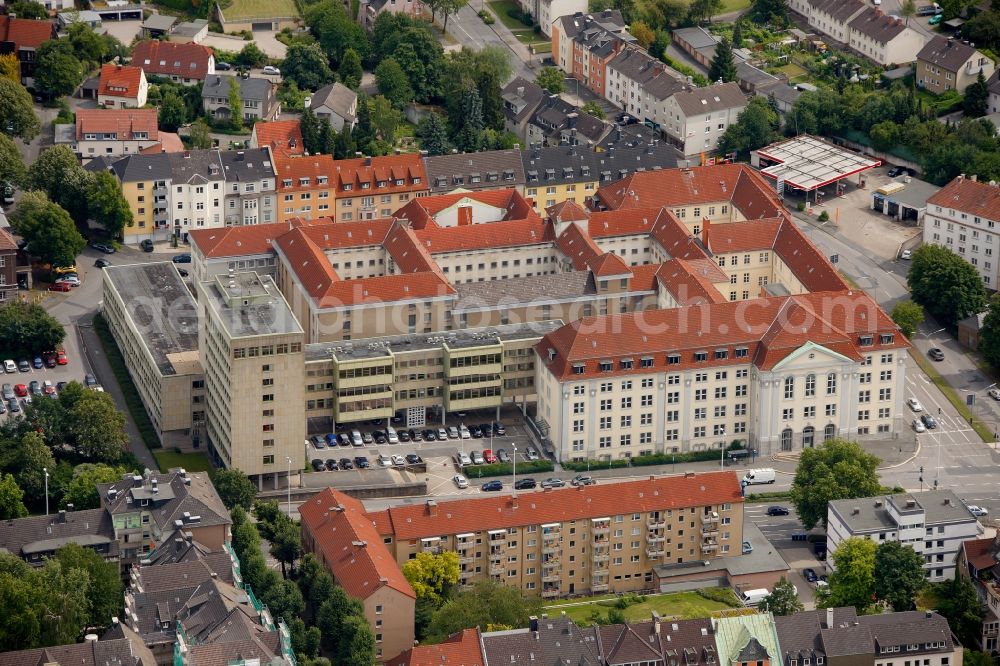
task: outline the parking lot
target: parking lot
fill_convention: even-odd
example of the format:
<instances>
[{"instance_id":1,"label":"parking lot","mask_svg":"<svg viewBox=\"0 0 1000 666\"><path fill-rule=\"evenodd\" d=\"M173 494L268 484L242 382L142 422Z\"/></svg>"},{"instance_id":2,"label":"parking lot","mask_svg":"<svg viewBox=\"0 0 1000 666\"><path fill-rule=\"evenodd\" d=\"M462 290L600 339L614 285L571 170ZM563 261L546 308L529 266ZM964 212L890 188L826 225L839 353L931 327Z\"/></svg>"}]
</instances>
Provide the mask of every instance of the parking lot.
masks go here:
<instances>
[{"instance_id":1,"label":"parking lot","mask_svg":"<svg viewBox=\"0 0 1000 666\"><path fill-rule=\"evenodd\" d=\"M744 507L745 518L754 523L787 563L791 570L789 576L798 591L798 596L808 610L815 608L815 596L816 584L807 581L805 572L810 569L818 576L824 576L828 573L824 562L816 558L813 544L807 541L792 541L792 535L805 533L793 507L784 502L772 504L749 504ZM773 516L768 514L769 506L779 506L788 510L788 515Z\"/></svg>"},{"instance_id":2,"label":"parking lot","mask_svg":"<svg viewBox=\"0 0 1000 666\"><path fill-rule=\"evenodd\" d=\"M41 388L47 381L51 382L52 387L56 387L60 382L78 381L83 382L86 372L78 360L68 356L66 365L57 365L51 368L47 367L35 368L32 364L33 359L11 359L16 365L22 360L27 361L29 370L25 371L6 372L0 367L0 384L10 384L12 390L23 385L27 391L29 396L16 395L17 404L21 409L31 397L30 387L32 382L36 381ZM11 411L7 400L3 400L4 413L0 413L0 423L18 413ZM38 399L37 395L32 399Z\"/></svg>"}]
</instances>

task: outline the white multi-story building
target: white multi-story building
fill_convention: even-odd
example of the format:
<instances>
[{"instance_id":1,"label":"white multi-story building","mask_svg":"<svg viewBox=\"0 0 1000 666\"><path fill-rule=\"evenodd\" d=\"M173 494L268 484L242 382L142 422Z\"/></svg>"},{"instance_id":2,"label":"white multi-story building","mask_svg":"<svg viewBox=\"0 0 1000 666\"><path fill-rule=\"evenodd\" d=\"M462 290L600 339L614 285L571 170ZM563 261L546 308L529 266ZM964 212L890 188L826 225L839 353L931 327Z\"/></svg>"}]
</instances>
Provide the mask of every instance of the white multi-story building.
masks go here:
<instances>
[{"instance_id":1,"label":"white multi-story building","mask_svg":"<svg viewBox=\"0 0 1000 666\"><path fill-rule=\"evenodd\" d=\"M806 16L809 26L830 37L845 44L849 41L849 23L866 9L866 4L860 0L794 0L790 7Z\"/></svg>"},{"instance_id":2,"label":"white multi-story building","mask_svg":"<svg viewBox=\"0 0 1000 666\"><path fill-rule=\"evenodd\" d=\"M222 162L225 181L225 226L266 224L277 221L277 208L276 177L270 154L267 148L260 148L238 151L220 151L219 156Z\"/></svg>"},{"instance_id":3,"label":"white multi-story building","mask_svg":"<svg viewBox=\"0 0 1000 666\"><path fill-rule=\"evenodd\" d=\"M637 47L627 47L608 64L606 76L605 98L641 122L652 125L653 129L659 129L667 123L667 99L676 92L691 90L692 88L685 77Z\"/></svg>"},{"instance_id":4,"label":"white multi-story building","mask_svg":"<svg viewBox=\"0 0 1000 666\"><path fill-rule=\"evenodd\" d=\"M995 182L986 183L978 182L975 176L967 177L961 174L928 200L924 221L923 242L944 246L957 254L976 268L982 278L985 287L996 290L1000 284L1000 212L1000 189Z\"/></svg>"},{"instance_id":5,"label":"white multi-story building","mask_svg":"<svg viewBox=\"0 0 1000 666\"><path fill-rule=\"evenodd\" d=\"M169 199L170 203L169 211L170 228L173 234L186 240L188 232L193 229L223 226L223 215L224 178L222 161L218 151L210 150L168 154L172 174Z\"/></svg>"},{"instance_id":6,"label":"white multi-story building","mask_svg":"<svg viewBox=\"0 0 1000 666\"><path fill-rule=\"evenodd\" d=\"M868 8L849 23L848 32L850 46L879 65L888 66L914 62L926 41L925 37L916 31L907 27L901 19L885 15L878 8Z\"/></svg>"},{"instance_id":7,"label":"white multi-story building","mask_svg":"<svg viewBox=\"0 0 1000 666\"><path fill-rule=\"evenodd\" d=\"M830 553L835 552L840 543L851 537L868 538L877 544L886 541L897 541L912 548L923 557L925 574L929 580L934 582L953 578L959 550L963 542L979 536L979 522L952 490L934 490L924 492L831 501L828 506L827 527L827 542ZM827 558L827 566L832 568L832 558Z\"/></svg>"},{"instance_id":8,"label":"white multi-story building","mask_svg":"<svg viewBox=\"0 0 1000 666\"><path fill-rule=\"evenodd\" d=\"M667 98L663 106L665 120L659 128L665 132L672 143L682 150L685 155L694 155L715 150L727 127L735 122L747 104L747 99L736 82L727 82L678 92Z\"/></svg>"}]
</instances>

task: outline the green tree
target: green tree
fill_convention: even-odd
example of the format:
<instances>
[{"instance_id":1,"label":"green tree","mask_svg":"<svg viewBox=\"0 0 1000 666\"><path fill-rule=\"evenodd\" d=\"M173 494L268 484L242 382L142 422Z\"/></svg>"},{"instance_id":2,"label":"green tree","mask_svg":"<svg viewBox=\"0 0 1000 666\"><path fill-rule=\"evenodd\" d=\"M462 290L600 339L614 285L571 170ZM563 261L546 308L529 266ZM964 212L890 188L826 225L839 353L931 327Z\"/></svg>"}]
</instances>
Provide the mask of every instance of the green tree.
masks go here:
<instances>
[{"instance_id":1,"label":"green tree","mask_svg":"<svg viewBox=\"0 0 1000 666\"><path fill-rule=\"evenodd\" d=\"M428 597L437 607L449 598L459 578L460 566L457 554L452 551L445 551L439 554L423 553L417 553L416 558L406 561L401 570L418 597Z\"/></svg>"},{"instance_id":2,"label":"green tree","mask_svg":"<svg viewBox=\"0 0 1000 666\"><path fill-rule=\"evenodd\" d=\"M111 483L120 480L124 473L128 472L128 468L112 466L101 463L84 463L74 467L73 478L65 489L60 505L65 508L71 503L76 511L89 509L100 508L100 499L96 485L102 483Z\"/></svg>"},{"instance_id":3,"label":"green tree","mask_svg":"<svg viewBox=\"0 0 1000 666\"><path fill-rule=\"evenodd\" d=\"M12 139L4 134L0 134L0 184L6 183L12 186L20 186L24 183L26 175L26 169L20 153L16 145Z\"/></svg>"},{"instance_id":4,"label":"green tree","mask_svg":"<svg viewBox=\"0 0 1000 666\"><path fill-rule=\"evenodd\" d=\"M630 25L630 31L635 38L638 44L644 49L648 49L655 39L655 33L649 25L642 21L636 21Z\"/></svg>"},{"instance_id":5,"label":"green tree","mask_svg":"<svg viewBox=\"0 0 1000 666\"><path fill-rule=\"evenodd\" d=\"M596 101L591 100L584 105L581 110L599 119L603 120L607 117L604 111Z\"/></svg>"},{"instance_id":6,"label":"green tree","mask_svg":"<svg viewBox=\"0 0 1000 666\"><path fill-rule=\"evenodd\" d=\"M976 269L944 246L933 244L923 244L913 254L907 280L914 302L923 306L926 311L945 327L954 328L959 320L985 310L987 305L986 291Z\"/></svg>"},{"instance_id":7,"label":"green tree","mask_svg":"<svg viewBox=\"0 0 1000 666\"><path fill-rule=\"evenodd\" d=\"M70 25L66 31L68 40L75 55L85 63L85 71L96 67L105 60L108 43L101 36L94 32L91 26L83 22L77 22Z\"/></svg>"},{"instance_id":8,"label":"green tree","mask_svg":"<svg viewBox=\"0 0 1000 666\"><path fill-rule=\"evenodd\" d=\"M446 155L450 149L445 121L440 114L431 111L423 118L418 126L416 134L420 141L421 148L431 156Z\"/></svg>"},{"instance_id":9,"label":"green tree","mask_svg":"<svg viewBox=\"0 0 1000 666\"><path fill-rule=\"evenodd\" d=\"M357 107L357 122L353 132L353 136L358 147L363 148L370 142L375 139L375 130L373 126L372 115L370 101L364 94L358 96Z\"/></svg>"},{"instance_id":10,"label":"green tree","mask_svg":"<svg viewBox=\"0 0 1000 666\"><path fill-rule=\"evenodd\" d=\"M212 475L212 483L224 505L230 509L238 506L247 511L252 507L257 495L257 489L253 483L241 470L233 468L215 470Z\"/></svg>"},{"instance_id":11,"label":"green tree","mask_svg":"<svg viewBox=\"0 0 1000 666\"><path fill-rule=\"evenodd\" d=\"M379 91L387 99L397 108L401 109L407 104L413 101L414 94L406 75L398 61L392 56L382 61L375 70L375 76Z\"/></svg>"},{"instance_id":12,"label":"green tree","mask_svg":"<svg viewBox=\"0 0 1000 666\"><path fill-rule=\"evenodd\" d=\"M978 598L975 588L968 578L960 572L956 572L956 576L937 585L935 589L937 601L936 607L938 613L947 619L952 632L958 637L959 641L966 645L972 645L979 639L981 635L984 610Z\"/></svg>"},{"instance_id":13,"label":"green tree","mask_svg":"<svg viewBox=\"0 0 1000 666\"><path fill-rule=\"evenodd\" d=\"M124 197L120 183L109 171L98 171L93 178L93 183L88 204L90 208L90 218L99 223L112 238L119 239L125 228L133 226L134 221L131 209Z\"/></svg>"},{"instance_id":14,"label":"green tree","mask_svg":"<svg viewBox=\"0 0 1000 666\"><path fill-rule=\"evenodd\" d=\"M19 300L12 300L0 306L0 351L4 352L6 358L18 358L31 357L40 352L60 346L65 337L65 330L62 325L40 305Z\"/></svg>"},{"instance_id":15,"label":"green tree","mask_svg":"<svg viewBox=\"0 0 1000 666\"><path fill-rule=\"evenodd\" d=\"M79 224L86 224L88 212L87 200L92 182L92 174L82 167L68 145L55 145L43 150L36 161L29 167L27 176L28 188L45 192L49 199L60 206Z\"/></svg>"},{"instance_id":16,"label":"green tree","mask_svg":"<svg viewBox=\"0 0 1000 666\"><path fill-rule=\"evenodd\" d=\"M971 650L966 647L963 652L963 666L994 666L993 658L988 654L984 652Z\"/></svg>"},{"instance_id":17,"label":"green tree","mask_svg":"<svg viewBox=\"0 0 1000 666\"><path fill-rule=\"evenodd\" d=\"M377 138L392 146L395 142L395 133L402 120L401 112L394 108L391 102L383 96L379 95L369 101L369 105L371 124Z\"/></svg>"},{"instance_id":18,"label":"green tree","mask_svg":"<svg viewBox=\"0 0 1000 666\"><path fill-rule=\"evenodd\" d=\"M438 6L440 11L444 16L443 32L447 33L447 24L451 15L455 14L464 6L468 4L468 0L439 0Z\"/></svg>"},{"instance_id":19,"label":"green tree","mask_svg":"<svg viewBox=\"0 0 1000 666\"><path fill-rule=\"evenodd\" d=\"M786 616L802 611L805 607L798 598L794 585L784 577L782 577L774 586L771 593L760 602L759 609L764 612L770 612L776 616Z\"/></svg>"},{"instance_id":20,"label":"green tree","mask_svg":"<svg viewBox=\"0 0 1000 666\"><path fill-rule=\"evenodd\" d=\"M29 0L16 0L8 5L10 14L15 14L19 18L38 20L48 20L50 17L48 10L40 3Z\"/></svg>"},{"instance_id":21,"label":"green tree","mask_svg":"<svg viewBox=\"0 0 1000 666\"><path fill-rule=\"evenodd\" d=\"M267 605L274 617L291 618L300 616L305 608L303 597L296 583L290 580L277 580L274 584L268 587L261 600ZM268 572L274 574L273 570Z\"/></svg>"},{"instance_id":22,"label":"green tree","mask_svg":"<svg viewBox=\"0 0 1000 666\"><path fill-rule=\"evenodd\" d=\"M367 34L354 18L348 16L342 3L332 0L321 0L307 6L304 13L304 21L326 54L331 67L338 68L346 49L353 49L364 62L371 52L371 45Z\"/></svg>"},{"instance_id":23,"label":"green tree","mask_svg":"<svg viewBox=\"0 0 1000 666\"><path fill-rule=\"evenodd\" d=\"M111 618L120 616L123 604L123 587L120 573L116 565L107 561L93 550L73 543L60 547L54 555L64 570L78 569L86 572L88 581L88 596L90 603L90 612L86 623L86 627L107 627L111 625Z\"/></svg>"},{"instance_id":24,"label":"green tree","mask_svg":"<svg viewBox=\"0 0 1000 666\"><path fill-rule=\"evenodd\" d=\"M766 98L757 95L747 105L737 118L737 122L729 125L720 139L719 144L719 151L725 153L735 152L742 156L746 156L752 151L775 142L780 137L777 130L780 122L778 114L771 107Z\"/></svg>"},{"instance_id":25,"label":"green tree","mask_svg":"<svg viewBox=\"0 0 1000 666\"><path fill-rule=\"evenodd\" d=\"M743 45L743 21L741 17L735 21L732 36L732 46L735 48L741 48Z\"/></svg>"},{"instance_id":26,"label":"green tree","mask_svg":"<svg viewBox=\"0 0 1000 666\"><path fill-rule=\"evenodd\" d=\"M483 128L482 104L477 89L473 87L466 90L463 94L461 102L461 108L460 127L455 137L455 143L458 149L464 152L477 152L481 146Z\"/></svg>"},{"instance_id":27,"label":"green tree","mask_svg":"<svg viewBox=\"0 0 1000 666\"><path fill-rule=\"evenodd\" d=\"M117 408L109 393L103 392L87 391L80 398L67 412L66 417L68 439L67 443L75 447L76 452L84 458L97 462L113 463L121 460L127 448L128 436L125 430L125 416Z\"/></svg>"},{"instance_id":28,"label":"green tree","mask_svg":"<svg viewBox=\"0 0 1000 666\"><path fill-rule=\"evenodd\" d=\"M752 0L751 4L751 8L748 14L752 21L759 24L764 24L769 23L781 26L787 25L788 21L788 10L785 0Z\"/></svg>"},{"instance_id":29,"label":"green tree","mask_svg":"<svg viewBox=\"0 0 1000 666\"><path fill-rule=\"evenodd\" d=\"M279 524L276 528L271 540L271 554L280 562L282 569L282 575L287 577L285 567L287 563L294 573L294 563L302 554L299 528L289 519Z\"/></svg>"},{"instance_id":30,"label":"green tree","mask_svg":"<svg viewBox=\"0 0 1000 666\"><path fill-rule=\"evenodd\" d=\"M723 37L717 46L709 70L708 77L711 82L730 82L736 80L736 66L731 44L727 38Z\"/></svg>"},{"instance_id":31,"label":"green tree","mask_svg":"<svg viewBox=\"0 0 1000 666\"><path fill-rule=\"evenodd\" d=\"M912 547L893 540L888 540L879 544L875 554L874 573L874 591L877 599L887 602L898 613L910 609L917 595L926 583L922 556L914 551Z\"/></svg>"},{"instance_id":32,"label":"green tree","mask_svg":"<svg viewBox=\"0 0 1000 666\"><path fill-rule=\"evenodd\" d=\"M213 147L213 141L210 127L203 118L198 118L191 126L189 132L189 139L192 148L199 149L205 149Z\"/></svg>"},{"instance_id":33,"label":"green tree","mask_svg":"<svg viewBox=\"0 0 1000 666\"><path fill-rule=\"evenodd\" d=\"M688 15L690 21L697 23L711 19L716 14L720 12L723 6L722 0L691 0Z\"/></svg>"},{"instance_id":34,"label":"green tree","mask_svg":"<svg viewBox=\"0 0 1000 666\"><path fill-rule=\"evenodd\" d=\"M352 616L363 616L363 608L359 600L352 598L339 586L334 585L328 592L316 613L315 625L321 630L323 649L335 656L344 651L343 642L345 638L344 623Z\"/></svg>"},{"instance_id":35,"label":"green tree","mask_svg":"<svg viewBox=\"0 0 1000 666\"><path fill-rule=\"evenodd\" d=\"M897 303L892 310L891 316L894 322L898 325L905 336L911 339L924 319L923 307L909 300L905 300Z\"/></svg>"},{"instance_id":36,"label":"green tree","mask_svg":"<svg viewBox=\"0 0 1000 666\"><path fill-rule=\"evenodd\" d=\"M288 49L281 68L283 78L294 82L303 90L316 90L336 79L329 66L326 56L318 43L303 44L294 42Z\"/></svg>"},{"instance_id":37,"label":"green tree","mask_svg":"<svg viewBox=\"0 0 1000 666\"><path fill-rule=\"evenodd\" d=\"M23 502L24 492L18 485L12 474L0 474L0 519L4 520L23 517L28 515L28 511Z\"/></svg>"},{"instance_id":38,"label":"green tree","mask_svg":"<svg viewBox=\"0 0 1000 666\"><path fill-rule=\"evenodd\" d=\"M337 135L334 144L334 159L344 159L355 156L356 146L353 138L353 134L349 124L346 124Z\"/></svg>"},{"instance_id":39,"label":"green tree","mask_svg":"<svg viewBox=\"0 0 1000 666\"><path fill-rule=\"evenodd\" d=\"M234 76L229 78L229 83L227 97L228 106L230 111L229 123L232 130L238 132L242 131L244 125L243 112L243 105L242 101L240 79Z\"/></svg>"},{"instance_id":40,"label":"green tree","mask_svg":"<svg viewBox=\"0 0 1000 666\"><path fill-rule=\"evenodd\" d=\"M238 67L245 68L259 68L265 66L268 62L268 56L252 41L245 44L235 59L235 63ZM281 69L284 76L284 64Z\"/></svg>"},{"instance_id":41,"label":"green tree","mask_svg":"<svg viewBox=\"0 0 1000 666\"><path fill-rule=\"evenodd\" d=\"M907 27L909 19L915 15L917 10L914 0L901 0L899 15L904 18Z\"/></svg>"},{"instance_id":42,"label":"green tree","mask_svg":"<svg viewBox=\"0 0 1000 666\"><path fill-rule=\"evenodd\" d=\"M525 598L519 588L507 586L497 582L484 580L478 582L470 588L459 591L434 614L428 630L429 641L438 642L450 635L470 626L505 625L516 628L527 626L529 616L538 614L540 607L540 600L536 598Z\"/></svg>"},{"instance_id":43,"label":"green tree","mask_svg":"<svg viewBox=\"0 0 1000 666\"><path fill-rule=\"evenodd\" d=\"M44 645L60 645L74 642L78 639L91 611L89 575L84 569L63 567L57 558L49 558L39 572L39 579L36 590L37 600L37 611L42 630L40 643Z\"/></svg>"},{"instance_id":44,"label":"green tree","mask_svg":"<svg viewBox=\"0 0 1000 666\"><path fill-rule=\"evenodd\" d=\"M15 82L5 77L0 77L0 117L6 121L0 124L0 132L12 137L20 137L27 141L33 139L40 132L40 123L33 109L31 96L19 82Z\"/></svg>"},{"instance_id":45,"label":"green tree","mask_svg":"<svg viewBox=\"0 0 1000 666\"><path fill-rule=\"evenodd\" d=\"M4 610L4 622L0 624L0 650L7 651L20 650L39 645L41 638L41 624L34 607L37 591L34 585L34 576L30 570L21 572L22 576L1 569L4 563L0 561L0 605ZM18 560L16 556L4 553L0 554L0 558ZM21 561L25 568L29 566Z\"/></svg>"},{"instance_id":46,"label":"green tree","mask_svg":"<svg viewBox=\"0 0 1000 666\"><path fill-rule=\"evenodd\" d=\"M477 87L482 107L482 116L484 128L499 131L503 131L505 124L504 104L502 96L502 91L499 82L491 72L485 72L478 78Z\"/></svg>"},{"instance_id":47,"label":"green tree","mask_svg":"<svg viewBox=\"0 0 1000 666\"><path fill-rule=\"evenodd\" d=\"M56 461L41 434L32 430L23 435L19 440L15 439L10 441L11 449L3 451L2 468L9 470L16 475L18 483L23 490L27 505L40 506L44 503L45 479L45 469L54 470L56 466ZM48 403L55 405L56 401L48 400L44 401L34 401L40 404Z\"/></svg>"},{"instance_id":48,"label":"green tree","mask_svg":"<svg viewBox=\"0 0 1000 666\"><path fill-rule=\"evenodd\" d=\"M874 604L876 547L875 543L869 539L858 537L851 537L840 542L832 557L835 568L829 578L828 592L823 600L823 606L828 607L853 606L862 614Z\"/></svg>"},{"instance_id":49,"label":"green tree","mask_svg":"<svg viewBox=\"0 0 1000 666\"><path fill-rule=\"evenodd\" d=\"M169 132L176 132L179 127L187 122L187 108L183 99L173 92L169 91L163 95L159 104L158 118L160 128Z\"/></svg>"},{"instance_id":50,"label":"green tree","mask_svg":"<svg viewBox=\"0 0 1000 666\"><path fill-rule=\"evenodd\" d=\"M963 102L963 109L966 117L977 118L984 116L988 112L989 89L982 72L980 71L975 82L967 86Z\"/></svg>"},{"instance_id":51,"label":"green tree","mask_svg":"<svg viewBox=\"0 0 1000 666\"><path fill-rule=\"evenodd\" d=\"M21 81L21 72L20 63L16 54L12 53L9 53L0 55L0 78L5 78L14 83L20 85Z\"/></svg>"},{"instance_id":52,"label":"green tree","mask_svg":"<svg viewBox=\"0 0 1000 666\"><path fill-rule=\"evenodd\" d=\"M876 496L881 490L876 469L880 462L879 458L867 452L856 442L834 438L814 448L806 448L802 451L791 490L791 498L803 526L809 530L820 524L826 529L828 502L833 500Z\"/></svg>"},{"instance_id":53,"label":"green tree","mask_svg":"<svg viewBox=\"0 0 1000 666\"><path fill-rule=\"evenodd\" d=\"M355 49L349 48L344 53L338 70L338 74L342 83L349 88L356 90L360 85L363 74L363 70L360 57ZM379 16L389 15L392 13L385 13Z\"/></svg>"},{"instance_id":54,"label":"green tree","mask_svg":"<svg viewBox=\"0 0 1000 666\"><path fill-rule=\"evenodd\" d=\"M86 243L67 212L57 204L53 203L41 192L27 192L19 201L12 218L12 225L18 234L30 243L32 252L44 262L58 266L73 265L76 257L83 249Z\"/></svg>"},{"instance_id":55,"label":"green tree","mask_svg":"<svg viewBox=\"0 0 1000 666\"><path fill-rule=\"evenodd\" d=\"M36 89L52 97L71 95L84 80L85 70L83 63L74 52L72 45L66 40L57 40L53 39L45 42L38 48L36 56L36 66L34 78Z\"/></svg>"},{"instance_id":56,"label":"green tree","mask_svg":"<svg viewBox=\"0 0 1000 666\"><path fill-rule=\"evenodd\" d=\"M872 141L872 146L877 150L884 152L899 144L900 126L891 120L885 120L872 126L869 131L869 135Z\"/></svg>"},{"instance_id":57,"label":"green tree","mask_svg":"<svg viewBox=\"0 0 1000 666\"><path fill-rule=\"evenodd\" d=\"M556 67L548 66L541 69L536 78L536 83L551 94L558 94L563 91L564 79L564 73Z\"/></svg>"}]
</instances>

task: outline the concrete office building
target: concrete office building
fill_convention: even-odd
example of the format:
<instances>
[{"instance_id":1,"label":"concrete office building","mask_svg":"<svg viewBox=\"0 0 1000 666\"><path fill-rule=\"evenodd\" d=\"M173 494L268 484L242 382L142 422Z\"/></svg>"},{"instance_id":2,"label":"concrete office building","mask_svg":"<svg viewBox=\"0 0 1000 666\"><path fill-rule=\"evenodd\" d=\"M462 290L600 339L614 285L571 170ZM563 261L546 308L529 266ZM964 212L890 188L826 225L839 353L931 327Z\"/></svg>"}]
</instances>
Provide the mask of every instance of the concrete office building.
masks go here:
<instances>
[{"instance_id":1,"label":"concrete office building","mask_svg":"<svg viewBox=\"0 0 1000 666\"><path fill-rule=\"evenodd\" d=\"M891 539L910 546L924 558L924 571L929 581L936 582L953 578L958 554L963 543L979 536L979 521L951 490L935 490L923 492L831 501L828 506L827 531L828 545L831 555L843 540L853 537L866 538L878 543ZM827 567L832 569L832 558L827 560Z\"/></svg>"}]
</instances>

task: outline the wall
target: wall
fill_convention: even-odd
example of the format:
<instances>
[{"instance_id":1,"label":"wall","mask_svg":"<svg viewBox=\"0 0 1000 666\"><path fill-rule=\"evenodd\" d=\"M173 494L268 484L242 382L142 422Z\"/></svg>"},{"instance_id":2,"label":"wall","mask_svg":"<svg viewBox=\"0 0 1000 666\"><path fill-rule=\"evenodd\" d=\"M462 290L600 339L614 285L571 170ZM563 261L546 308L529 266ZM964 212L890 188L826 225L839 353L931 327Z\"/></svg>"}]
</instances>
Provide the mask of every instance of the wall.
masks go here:
<instances>
[{"instance_id":1,"label":"wall","mask_svg":"<svg viewBox=\"0 0 1000 666\"><path fill-rule=\"evenodd\" d=\"M377 661L383 662L414 646L414 622L415 600L387 586L382 586L363 601L365 616L375 633Z\"/></svg>"}]
</instances>

